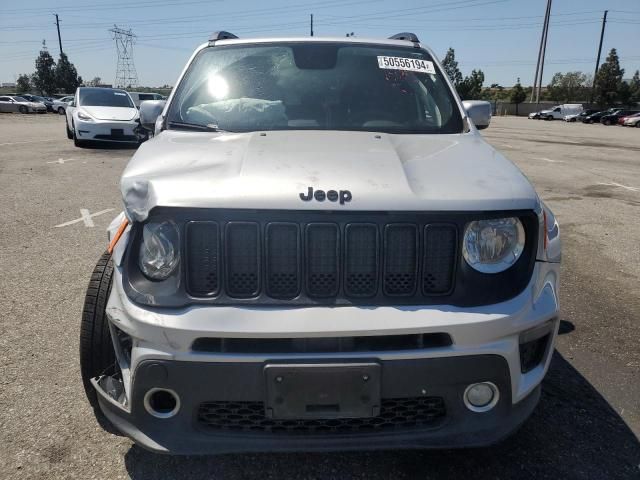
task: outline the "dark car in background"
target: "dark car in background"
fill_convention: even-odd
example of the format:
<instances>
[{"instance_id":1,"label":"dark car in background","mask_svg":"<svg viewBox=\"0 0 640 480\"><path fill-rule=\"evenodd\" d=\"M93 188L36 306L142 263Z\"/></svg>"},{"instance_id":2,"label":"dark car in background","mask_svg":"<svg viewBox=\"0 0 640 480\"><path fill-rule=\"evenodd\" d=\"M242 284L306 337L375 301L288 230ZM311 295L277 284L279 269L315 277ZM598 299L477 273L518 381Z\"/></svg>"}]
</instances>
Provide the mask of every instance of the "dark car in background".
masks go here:
<instances>
[{"instance_id":1,"label":"dark car in background","mask_svg":"<svg viewBox=\"0 0 640 480\"><path fill-rule=\"evenodd\" d=\"M583 122L586 123L600 123L601 118L605 116L613 114L620 110L620 108L610 108L603 111L599 111L590 115L585 116Z\"/></svg>"},{"instance_id":2,"label":"dark car in background","mask_svg":"<svg viewBox=\"0 0 640 480\"><path fill-rule=\"evenodd\" d=\"M620 118L632 115L639 112L636 110L626 110L622 109L624 110L619 110L611 114L602 116L599 122L605 125L613 125L617 124Z\"/></svg>"},{"instance_id":3,"label":"dark car in background","mask_svg":"<svg viewBox=\"0 0 640 480\"><path fill-rule=\"evenodd\" d=\"M569 122L584 122L584 119L588 116L592 115L598 112L598 110L592 109L587 109L574 116L571 116L574 118L570 118L566 120Z\"/></svg>"}]
</instances>

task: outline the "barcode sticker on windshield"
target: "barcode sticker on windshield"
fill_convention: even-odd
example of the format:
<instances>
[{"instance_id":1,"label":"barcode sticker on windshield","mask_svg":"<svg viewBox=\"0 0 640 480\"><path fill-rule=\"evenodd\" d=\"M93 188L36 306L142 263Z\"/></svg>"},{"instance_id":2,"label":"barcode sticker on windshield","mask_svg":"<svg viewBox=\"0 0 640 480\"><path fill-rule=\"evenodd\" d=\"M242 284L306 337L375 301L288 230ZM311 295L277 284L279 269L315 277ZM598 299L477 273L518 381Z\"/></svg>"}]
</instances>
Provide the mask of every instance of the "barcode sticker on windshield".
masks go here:
<instances>
[{"instance_id":1,"label":"barcode sticker on windshield","mask_svg":"<svg viewBox=\"0 0 640 480\"><path fill-rule=\"evenodd\" d=\"M404 70L434 74L436 73L432 62L420 59L416 59L400 57L377 56L379 68L384 69Z\"/></svg>"},{"instance_id":2,"label":"barcode sticker on windshield","mask_svg":"<svg viewBox=\"0 0 640 480\"><path fill-rule=\"evenodd\" d=\"M125 93L118 92L114 92L115 95L123 96L127 96L126 95Z\"/></svg>"}]
</instances>

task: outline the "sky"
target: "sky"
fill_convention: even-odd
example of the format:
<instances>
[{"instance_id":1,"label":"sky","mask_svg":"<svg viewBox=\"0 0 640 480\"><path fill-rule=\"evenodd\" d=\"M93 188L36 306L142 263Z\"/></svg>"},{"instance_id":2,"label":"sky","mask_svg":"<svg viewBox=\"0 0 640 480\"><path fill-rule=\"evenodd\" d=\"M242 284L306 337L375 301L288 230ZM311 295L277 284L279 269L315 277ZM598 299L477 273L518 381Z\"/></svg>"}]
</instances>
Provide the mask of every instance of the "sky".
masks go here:
<instances>
[{"instance_id":1,"label":"sky","mask_svg":"<svg viewBox=\"0 0 640 480\"><path fill-rule=\"evenodd\" d=\"M547 0L304 0L296 2L281 0L139 0L135 1L115 0L32 0L20 8L18 1L0 0L0 82L13 82L20 73L31 73L43 40L55 59L60 55L53 13L59 14L63 49L86 81L99 76L104 83L115 83L117 52L110 28L131 29L136 36L132 54L141 86L173 85L193 50L208 39L212 31L227 30L241 37L305 36L309 34L309 16L314 13L314 31L316 36L343 36L352 32L358 37L383 38L402 31L412 31L442 59L449 47L453 47L463 75L478 67L485 73L485 86L495 83L510 87L520 78L523 85L532 85ZM640 0L553 0L543 84L547 84L555 72L580 71L593 75L604 9L609 10L603 46L602 62L611 48L616 48L627 79L640 67Z\"/></svg>"}]
</instances>

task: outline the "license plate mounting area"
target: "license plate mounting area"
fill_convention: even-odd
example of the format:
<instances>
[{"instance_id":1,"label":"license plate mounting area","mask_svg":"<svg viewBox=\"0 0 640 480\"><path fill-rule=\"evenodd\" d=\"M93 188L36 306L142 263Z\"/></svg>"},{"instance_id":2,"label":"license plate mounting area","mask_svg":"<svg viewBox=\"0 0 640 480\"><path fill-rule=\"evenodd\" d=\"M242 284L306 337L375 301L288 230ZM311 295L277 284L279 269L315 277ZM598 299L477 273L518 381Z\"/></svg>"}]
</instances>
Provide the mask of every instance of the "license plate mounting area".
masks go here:
<instances>
[{"instance_id":1,"label":"license plate mounting area","mask_svg":"<svg viewBox=\"0 0 640 480\"><path fill-rule=\"evenodd\" d=\"M329 364L267 364L264 369L266 389L265 413L268 418L277 419L321 419L344 418L364 418L377 416L380 412L380 389L381 369L379 363L331 363Z\"/></svg>"}]
</instances>

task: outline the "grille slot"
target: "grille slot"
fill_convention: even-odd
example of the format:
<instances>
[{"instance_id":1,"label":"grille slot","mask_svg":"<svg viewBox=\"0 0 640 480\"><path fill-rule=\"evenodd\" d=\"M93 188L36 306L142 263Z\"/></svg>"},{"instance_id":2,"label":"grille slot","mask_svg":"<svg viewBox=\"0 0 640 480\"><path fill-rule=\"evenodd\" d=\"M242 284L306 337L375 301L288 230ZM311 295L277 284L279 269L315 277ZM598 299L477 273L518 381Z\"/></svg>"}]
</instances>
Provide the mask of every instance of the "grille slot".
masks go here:
<instances>
[{"instance_id":1,"label":"grille slot","mask_svg":"<svg viewBox=\"0 0 640 480\"><path fill-rule=\"evenodd\" d=\"M214 295L218 293L220 288L219 261L219 238L218 225L214 222L188 222L186 230L186 248L189 253L188 257L188 264L187 287L190 292L196 295Z\"/></svg>"},{"instance_id":2,"label":"grille slot","mask_svg":"<svg viewBox=\"0 0 640 480\"><path fill-rule=\"evenodd\" d=\"M394 296L410 296L414 294L416 289L417 257L417 229L415 225L407 224L391 224L386 226L385 230L384 275L384 282L383 287L385 295Z\"/></svg>"},{"instance_id":3,"label":"grille slot","mask_svg":"<svg viewBox=\"0 0 640 480\"><path fill-rule=\"evenodd\" d=\"M197 414L197 420L200 426L210 431L230 431L263 434L353 434L386 431L404 431L402 430L438 428L446 417L445 403L442 397L411 397L409 398L381 399L381 412L377 417L300 420L276 420L267 418L264 411L264 403L253 401L211 401L200 404Z\"/></svg>"},{"instance_id":4,"label":"grille slot","mask_svg":"<svg viewBox=\"0 0 640 480\"><path fill-rule=\"evenodd\" d=\"M257 223L249 222L231 222L227 224L225 234L227 277L227 282L226 286L227 292L231 297L244 298L256 296L259 292L260 264L260 252L259 227Z\"/></svg>"},{"instance_id":5,"label":"grille slot","mask_svg":"<svg viewBox=\"0 0 640 480\"><path fill-rule=\"evenodd\" d=\"M427 225L424 230L424 249L422 273L422 286L424 295L435 294L444 294L450 291L453 285L453 276L457 250L457 234L455 226L449 225Z\"/></svg>"},{"instance_id":6,"label":"grille slot","mask_svg":"<svg viewBox=\"0 0 640 480\"><path fill-rule=\"evenodd\" d=\"M348 296L361 297L371 297L376 294L378 283L378 239L377 226L372 224L348 224L345 231L346 240L345 251L345 275L344 284L345 292Z\"/></svg>"},{"instance_id":7,"label":"grille slot","mask_svg":"<svg viewBox=\"0 0 640 480\"><path fill-rule=\"evenodd\" d=\"M305 234L306 240L306 249L307 271L306 285L307 293L313 297L331 297L338 294L338 262L339 258L338 225L328 223L312 223L307 225Z\"/></svg>"},{"instance_id":8,"label":"grille slot","mask_svg":"<svg viewBox=\"0 0 640 480\"><path fill-rule=\"evenodd\" d=\"M285 354L298 353L335 353L400 351L429 349L447 347L452 345L452 339L447 333L435 332L437 333L377 336L331 337L295 338L238 338L204 337L196 339L191 346L194 351L212 353L268 354L275 353Z\"/></svg>"},{"instance_id":9,"label":"grille slot","mask_svg":"<svg viewBox=\"0 0 640 480\"><path fill-rule=\"evenodd\" d=\"M267 225L266 236L266 273L267 277L266 286L268 295L274 298L287 299L296 297L300 291L300 255L299 228L297 224L291 223L272 223Z\"/></svg>"}]
</instances>

